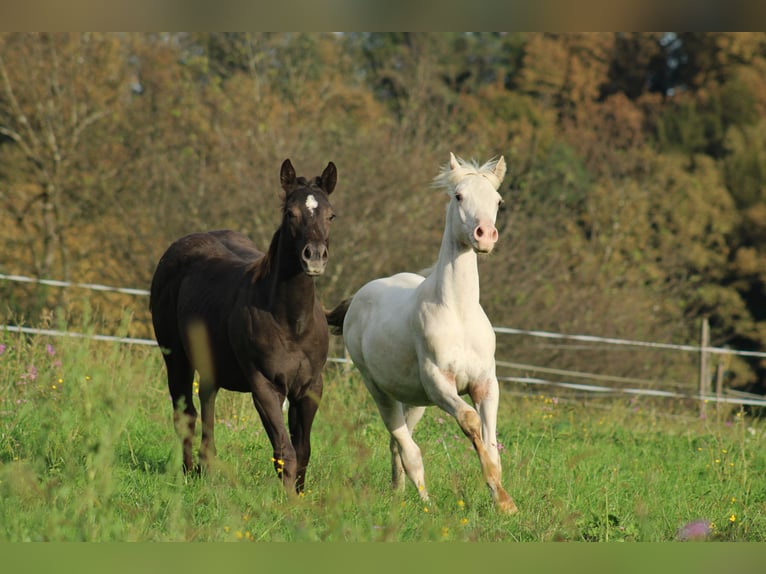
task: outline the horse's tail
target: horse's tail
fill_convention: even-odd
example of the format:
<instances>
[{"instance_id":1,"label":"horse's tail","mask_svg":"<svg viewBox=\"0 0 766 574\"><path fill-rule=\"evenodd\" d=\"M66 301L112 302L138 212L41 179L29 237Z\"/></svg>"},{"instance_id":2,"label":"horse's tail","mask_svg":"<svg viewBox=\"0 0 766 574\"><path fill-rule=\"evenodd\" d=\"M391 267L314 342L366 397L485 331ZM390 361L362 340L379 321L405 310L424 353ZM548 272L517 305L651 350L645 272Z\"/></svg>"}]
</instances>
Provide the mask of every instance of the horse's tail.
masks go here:
<instances>
[{"instance_id":1,"label":"horse's tail","mask_svg":"<svg viewBox=\"0 0 766 574\"><path fill-rule=\"evenodd\" d=\"M343 331L343 323L348 309L351 302L351 298L347 298L340 302L335 308L330 311L325 310L325 314L331 333L335 335L342 335Z\"/></svg>"}]
</instances>

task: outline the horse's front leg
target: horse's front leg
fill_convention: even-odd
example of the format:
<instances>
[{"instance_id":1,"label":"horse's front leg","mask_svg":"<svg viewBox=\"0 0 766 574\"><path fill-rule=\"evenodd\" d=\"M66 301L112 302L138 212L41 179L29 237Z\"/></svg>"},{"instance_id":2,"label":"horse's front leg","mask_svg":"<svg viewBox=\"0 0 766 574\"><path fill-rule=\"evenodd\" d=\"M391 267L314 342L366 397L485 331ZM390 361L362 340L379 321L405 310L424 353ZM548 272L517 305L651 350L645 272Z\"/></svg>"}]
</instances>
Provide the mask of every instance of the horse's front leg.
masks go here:
<instances>
[{"instance_id":1,"label":"horse's front leg","mask_svg":"<svg viewBox=\"0 0 766 574\"><path fill-rule=\"evenodd\" d=\"M320 403L323 391L323 381L320 373L308 386L301 396L296 399L290 399L288 417L291 441L295 451L297 463L296 476L296 492L300 493L304 491L306 472L311 453L310 434L313 422Z\"/></svg>"},{"instance_id":2,"label":"horse's front leg","mask_svg":"<svg viewBox=\"0 0 766 574\"><path fill-rule=\"evenodd\" d=\"M274 385L260 373L255 373L252 377L252 394L253 402L272 446L273 453L272 460L276 473L281 479L288 494L294 494L296 486L297 463L296 455L285 426L282 410L285 395L275 389Z\"/></svg>"},{"instance_id":3,"label":"horse's front leg","mask_svg":"<svg viewBox=\"0 0 766 574\"><path fill-rule=\"evenodd\" d=\"M501 471L497 454L496 439L491 440L495 447L487 448L481 434L494 437L498 392L496 380L479 381L472 385L477 396L484 394L479 402L487 402L482 406L487 416L488 425L483 429L482 419L477 411L469 405L458 395L455 377L453 373L440 369L433 361L426 361L421 375L424 387L430 399L437 405L455 418L462 431L471 441L480 461L484 478L490 490L494 502L501 511L512 514L518 510L513 500L501 485Z\"/></svg>"},{"instance_id":4,"label":"horse's front leg","mask_svg":"<svg viewBox=\"0 0 766 574\"><path fill-rule=\"evenodd\" d=\"M496 425L499 400L499 386L495 377L474 383L469 386L469 393L479 416L481 424L481 442L486 453L486 457L495 470L497 479L496 483L488 481L488 485L492 493L493 498L498 506L503 510L509 513L515 513L517 508L513 500L501 486L502 467L499 454L496 431ZM474 445L481 460L482 456L478 448ZM483 468L485 463L482 461Z\"/></svg>"}]
</instances>

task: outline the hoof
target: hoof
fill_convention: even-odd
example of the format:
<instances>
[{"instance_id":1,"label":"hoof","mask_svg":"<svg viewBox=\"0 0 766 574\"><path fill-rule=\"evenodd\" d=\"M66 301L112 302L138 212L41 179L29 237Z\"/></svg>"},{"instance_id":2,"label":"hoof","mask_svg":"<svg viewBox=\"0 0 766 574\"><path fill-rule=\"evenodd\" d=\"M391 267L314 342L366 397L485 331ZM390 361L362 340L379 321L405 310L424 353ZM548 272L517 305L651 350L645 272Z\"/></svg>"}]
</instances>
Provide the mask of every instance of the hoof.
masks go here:
<instances>
[{"instance_id":1,"label":"hoof","mask_svg":"<svg viewBox=\"0 0 766 574\"><path fill-rule=\"evenodd\" d=\"M507 500L499 501L497 505L500 511L506 514L511 515L518 513L518 508L512 499L509 497Z\"/></svg>"}]
</instances>

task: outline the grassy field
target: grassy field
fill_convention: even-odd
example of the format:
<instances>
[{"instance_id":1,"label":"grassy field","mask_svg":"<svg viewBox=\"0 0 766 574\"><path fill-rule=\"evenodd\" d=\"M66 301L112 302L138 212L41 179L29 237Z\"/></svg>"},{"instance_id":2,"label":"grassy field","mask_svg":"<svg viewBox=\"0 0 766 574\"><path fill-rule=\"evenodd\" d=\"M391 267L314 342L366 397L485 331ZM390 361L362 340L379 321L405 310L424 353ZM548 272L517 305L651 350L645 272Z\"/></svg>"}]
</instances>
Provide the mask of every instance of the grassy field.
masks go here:
<instances>
[{"instance_id":1,"label":"grassy field","mask_svg":"<svg viewBox=\"0 0 766 574\"><path fill-rule=\"evenodd\" d=\"M505 485L521 510L511 518L494 513L474 452L452 419L432 407L415 432L422 450L433 504L424 507L410 484L403 495L390 491L388 439L374 406L353 369L328 364L325 379L325 394L312 434L313 451L305 496L292 501L285 496L271 466L271 449L248 395L219 393L216 433L219 456L213 474L189 479L180 472L180 449L173 430L163 366L157 349L66 338L27 337L0 332L0 541L670 541L699 534L712 541L766 541L766 426L736 409L701 419L695 406L645 400L575 401L560 395L523 394L520 386L504 388L498 422Z\"/></svg>"}]
</instances>

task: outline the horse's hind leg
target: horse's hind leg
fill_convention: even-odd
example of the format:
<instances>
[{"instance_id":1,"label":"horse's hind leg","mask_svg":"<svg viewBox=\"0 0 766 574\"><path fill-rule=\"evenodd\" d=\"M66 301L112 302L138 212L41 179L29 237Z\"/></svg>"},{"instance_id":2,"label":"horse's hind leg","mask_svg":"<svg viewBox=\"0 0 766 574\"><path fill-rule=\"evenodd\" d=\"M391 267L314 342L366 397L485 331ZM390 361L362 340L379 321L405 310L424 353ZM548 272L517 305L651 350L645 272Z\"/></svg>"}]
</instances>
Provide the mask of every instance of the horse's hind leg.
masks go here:
<instances>
[{"instance_id":1,"label":"horse's hind leg","mask_svg":"<svg viewBox=\"0 0 766 574\"><path fill-rule=\"evenodd\" d=\"M401 454L398 442L392 435L390 439L390 446L392 469L392 487L397 490L403 490L405 486L405 470L402 461ZM405 420L410 436L413 436L414 428L422 417L425 411L425 406L404 406L404 413Z\"/></svg>"},{"instance_id":2,"label":"horse's hind leg","mask_svg":"<svg viewBox=\"0 0 766 574\"><path fill-rule=\"evenodd\" d=\"M392 483L393 488L400 488L401 484L397 466L401 464L405 474L413 482L422 500L428 502L429 498L425 483L423 462L420 449L413 439L404 414L404 406L400 403L377 391L372 385L368 387L376 403L382 419L391 436L392 468Z\"/></svg>"},{"instance_id":3,"label":"horse's hind leg","mask_svg":"<svg viewBox=\"0 0 766 574\"><path fill-rule=\"evenodd\" d=\"M183 467L184 472L188 472L193 469L192 452L192 441L194 436L197 414L193 400L193 382L194 370L187 358L180 349L163 351L168 375L168 386L172 401L174 413L174 424L177 435L182 439Z\"/></svg>"},{"instance_id":4,"label":"horse's hind leg","mask_svg":"<svg viewBox=\"0 0 766 574\"><path fill-rule=\"evenodd\" d=\"M218 389L214 384L203 379L200 383L200 396L202 431L201 443L199 455L201 470L208 470L211 462L216 457L216 450L214 438L215 402Z\"/></svg>"}]
</instances>

